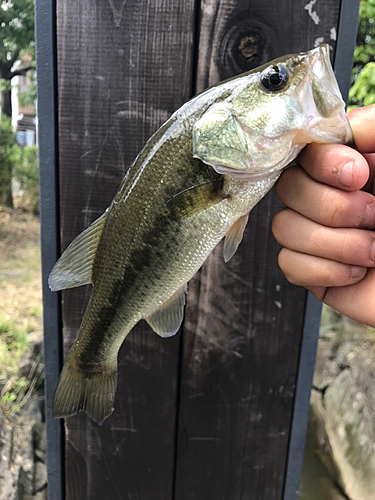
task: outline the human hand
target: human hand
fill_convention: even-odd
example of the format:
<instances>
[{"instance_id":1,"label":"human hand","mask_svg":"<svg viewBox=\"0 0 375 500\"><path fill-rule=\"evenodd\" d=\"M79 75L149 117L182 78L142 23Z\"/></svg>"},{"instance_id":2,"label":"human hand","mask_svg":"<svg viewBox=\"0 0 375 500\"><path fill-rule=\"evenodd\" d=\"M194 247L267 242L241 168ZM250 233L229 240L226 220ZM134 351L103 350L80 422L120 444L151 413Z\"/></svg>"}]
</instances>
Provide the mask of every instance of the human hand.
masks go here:
<instances>
[{"instance_id":1,"label":"human hand","mask_svg":"<svg viewBox=\"0 0 375 500\"><path fill-rule=\"evenodd\" d=\"M277 214L273 220L272 231L277 241L284 247L279 254L279 265L289 281L307 288L320 300L344 314L360 322L375 327L375 230L375 174L375 105L354 110L348 114L357 150L342 145L326 144L309 144L297 158L297 166L286 169L277 183L277 193L286 208Z\"/></svg>"}]
</instances>

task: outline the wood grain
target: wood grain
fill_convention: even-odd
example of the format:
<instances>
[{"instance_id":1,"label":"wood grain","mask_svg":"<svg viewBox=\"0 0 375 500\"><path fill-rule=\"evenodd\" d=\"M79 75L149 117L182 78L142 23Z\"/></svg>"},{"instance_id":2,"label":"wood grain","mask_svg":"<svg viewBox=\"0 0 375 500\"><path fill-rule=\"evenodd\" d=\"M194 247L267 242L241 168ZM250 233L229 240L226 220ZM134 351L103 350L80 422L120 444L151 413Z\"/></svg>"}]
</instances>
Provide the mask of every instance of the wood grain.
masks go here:
<instances>
[{"instance_id":1,"label":"wood grain","mask_svg":"<svg viewBox=\"0 0 375 500\"><path fill-rule=\"evenodd\" d=\"M93 0L59 0L57 7L59 96L60 190L61 230L63 249L81 231L103 212L115 193L125 172L148 138L192 93L193 2ZM113 416L100 428L83 414L66 420L66 500L140 499L167 500L172 499L179 346L179 338L164 340L155 335L143 322L129 336L120 353L118 392ZM65 292L63 300L64 343L66 352L77 333L90 291L88 287Z\"/></svg>"},{"instance_id":2,"label":"wood grain","mask_svg":"<svg viewBox=\"0 0 375 500\"><path fill-rule=\"evenodd\" d=\"M277 266L278 246L269 231L272 217L281 206L272 192L253 210L243 242L234 258L224 266L220 245L190 285L183 334L167 340L159 339L143 322L132 331L120 352L118 393L115 413L100 428L83 414L66 420L66 500L122 499L151 500L281 500L305 298L305 291L288 284ZM192 0L57 0L61 236L63 248L107 207L127 169L145 142L164 120L194 93L220 80L256 66L283 53L305 50L324 40L334 48L333 28L337 29L339 0L295 1L202 0L199 14L199 3ZM90 292L88 287L63 293L63 315L65 352L75 338Z\"/></svg>"},{"instance_id":3,"label":"wood grain","mask_svg":"<svg viewBox=\"0 0 375 500\"><path fill-rule=\"evenodd\" d=\"M184 333L178 436L178 451L176 477L176 500L200 499L227 500L281 500L286 462L301 333L302 329L306 292L289 284L277 266L279 247L273 238L270 229L272 217L282 207L273 191L252 211L243 242L234 258L227 265L223 262L221 245L216 249L202 268L200 275L190 284ZM284 54L307 50L319 42L329 42L334 50L334 41L330 38L332 27L337 28L339 1L317 2L312 8L320 20L317 25L304 7L307 2L291 1L230 1L204 0L201 8L196 91Z\"/></svg>"}]
</instances>

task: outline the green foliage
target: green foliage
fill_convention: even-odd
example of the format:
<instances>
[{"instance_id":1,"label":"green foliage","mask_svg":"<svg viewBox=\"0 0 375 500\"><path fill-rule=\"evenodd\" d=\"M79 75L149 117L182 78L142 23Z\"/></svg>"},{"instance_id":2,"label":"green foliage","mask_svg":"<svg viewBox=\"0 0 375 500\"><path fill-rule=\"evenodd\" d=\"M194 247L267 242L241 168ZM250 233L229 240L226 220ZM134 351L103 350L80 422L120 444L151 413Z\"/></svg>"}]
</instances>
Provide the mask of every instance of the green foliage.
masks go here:
<instances>
[{"instance_id":1,"label":"green foliage","mask_svg":"<svg viewBox=\"0 0 375 500\"><path fill-rule=\"evenodd\" d=\"M35 214L39 214L39 182L38 159L38 146L29 146L22 149L18 147L18 157L13 169L13 176L15 180L19 182L20 188L23 192L21 197L20 204L23 208Z\"/></svg>"},{"instance_id":2,"label":"green foliage","mask_svg":"<svg viewBox=\"0 0 375 500\"><path fill-rule=\"evenodd\" d=\"M2 414L9 418L13 416L19 412L26 398L25 399L26 394L31 387L30 382L24 377L19 377L15 376L11 379L9 379L9 383L7 387L2 392L0 400L0 407Z\"/></svg>"},{"instance_id":3,"label":"green foliage","mask_svg":"<svg viewBox=\"0 0 375 500\"><path fill-rule=\"evenodd\" d=\"M359 12L359 20L356 44L354 56L354 64L357 74L363 67L367 63L375 60L375 0L361 0Z\"/></svg>"},{"instance_id":4,"label":"green foliage","mask_svg":"<svg viewBox=\"0 0 375 500\"><path fill-rule=\"evenodd\" d=\"M359 106L367 106L375 103L375 62L371 62L366 64L361 72L357 77L355 82L350 89L349 94L349 100L351 104L348 109L352 109Z\"/></svg>"},{"instance_id":5,"label":"green foliage","mask_svg":"<svg viewBox=\"0 0 375 500\"><path fill-rule=\"evenodd\" d=\"M0 7L0 23L2 43L0 46L0 60L5 61L9 61L15 52L25 50L33 54L35 52L34 33L34 0L2 0Z\"/></svg>"},{"instance_id":6,"label":"green foliage","mask_svg":"<svg viewBox=\"0 0 375 500\"><path fill-rule=\"evenodd\" d=\"M20 92L18 95L19 103L21 107L25 107L29 105L33 105L36 103L37 97L37 87L36 83L35 72L31 71L31 75L30 82L28 86L27 91L23 92Z\"/></svg>"},{"instance_id":7,"label":"green foliage","mask_svg":"<svg viewBox=\"0 0 375 500\"><path fill-rule=\"evenodd\" d=\"M0 203L5 204L11 185L11 179L13 178L19 183L19 187L22 193L19 202L20 207L25 209L35 214L39 214L39 183L38 160L38 146L29 146L22 149L16 143L15 136L13 132L10 119L2 115L0 119Z\"/></svg>"},{"instance_id":8,"label":"green foliage","mask_svg":"<svg viewBox=\"0 0 375 500\"><path fill-rule=\"evenodd\" d=\"M31 383L26 378L19 375L19 363L22 356L29 347L29 338L26 325L19 327L14 319L8 319L4 313L0 313L0 385L1 389L0 402L0 408L2 413L8 417L19 411L23 399Z\"/></svg>"},{"instance_id":9,"label":"green foliage","mask_svg":"<svg viewBox=\"0 0 375 500\"><path fill-rule=\"evenodd\" d=\"M34 13L34 0L0 0L0 26L1 34L0 55L0 80L6 80L10 82L14 76L25 73L35 66L33 61L35 57ZM9 86L6 90L2 82L1 110L3 115L12 116L12 107ZM22 58L25 53L32 55L32 61L21 68L13 69L14 63ZM11 194L8 189L8 205L12 206Z\"/></svg>"},{"instance_id":10,"label":"green foliage","mask_svg":"<svg viewBox=\"0 0 375 500\"><path fill-rule=\"evenodd\" d=\"M15 137L13 132L10 118L3 116L0 119L0 203L6 203L6 199L9 195L9 191L11 183L12 172L15 159L16 145Z\"/></svg>"},{"instance_id":11,"label":"green foliage","mask_svg":"<svg viewBox=\"0 0 375 500\"><path fill-rule=\"evenodd\" d=\"M10 149L16 142L12 127L11 121L9 117L2 116L1 118L0 116L0 145L1 151Z\"/></svg>"},{"instance_id":12,"label":"green foliage","mask_svg":"<svg viewBox=\"0 0 375 500\"><path fill-rule=\"evenodd\" d=\"M14 319L7 319L4 313L0 313L0 340L6 348L6 350L10 353L15 350L23 354L29 346L29 341L27 331L27 324L22 327L18 327ZM6 371L2 370L2 374L6 373Z\"/></svg>"},{"instance_id":13,"label":"green foliage","mask_svg":"<svg viewBox=\"0 0 375 500\"><path fill-rule=\"evenodd\" d=\"M0 80L0 92L4 92L11 91L12 85L10 81L9 80L1 79Z\"/></svg>"},{"instance_id":14,"label":"green foliage","mask_svg":"<svg viewBox=\"0 0 375 500\"><path fill-rule=\"evenodd\" d=\"M354 64L352 76L352 86L349 93L349 105L348 110L361 106L372 104L375 102L375 0L361 0L359 14L359 20L356 44L354 55Z\"/></svg>"},{"instance_id":15,"label":"green foliage","mask_svg":"<svg viewBox=\"0 0 375 500\"><path fill-rule=\"evenodd\" d=\"M370 105L375 103L375 0L361 0L359 14L359 21L356 45L354 55L354 64L352 78L352 86L349 92L349 103L348 110L358 107Z\"/></svg>"},{"instance_id":16,"label":"green foliage","mask_svg":"<svg viewBox=\"0 0 375 500\"><path fill-rule=\"evenodd\" d=\"M43 307L41 303L40 305L33 307L32 306L29 310L29 314L37 318L42 318L43 314Z\"/></svg>"}]
</instances>

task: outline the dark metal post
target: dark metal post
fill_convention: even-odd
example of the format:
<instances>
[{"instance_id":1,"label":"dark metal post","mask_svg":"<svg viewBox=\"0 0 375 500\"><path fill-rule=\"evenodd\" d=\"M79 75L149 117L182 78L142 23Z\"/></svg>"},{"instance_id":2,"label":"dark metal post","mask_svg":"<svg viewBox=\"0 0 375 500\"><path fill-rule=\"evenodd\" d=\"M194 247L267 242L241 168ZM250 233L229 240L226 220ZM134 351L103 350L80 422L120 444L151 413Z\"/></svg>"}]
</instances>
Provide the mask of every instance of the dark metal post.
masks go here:
<instances>
[{"instance_id":1,"label":"dark metal post","mask_svg":"<svg viewBox=\"0 0 375 500\"><path fill-rule=\"evenodd\" d=\"M319 332L321 312L321 304L308 292L305 315L304 325L296 387L295 400L289 445L283 500L297 500L300 484L306 435L308 421L309 407ZM346 102L350 86L354 52L358 22L357 24L360 0L341 0L338 34L334 64L334 70L342 94Z\"/></svg>"},{"instance_id":2,"label":"dark metal post","mask_svg":"<svg viewBox=\"0 0 375 500\"><path fill-rule=\"evenodd\" d=\"M322 305L311 293L307 293L307 298L302 339L299 361L299 365L295 395L295 399L288 454L283 500L296 500L298 496L298 492L300 484L305 443L309 411L311 390L315 365L320 323Z\"/></svg>"},{"instance_id":3,"label":"dark metal post","mask_svg":"<svg viewBox=\"0 0 375 500\"><path fill-rule=\"evenodd\" d=\"M47 281L49 272L60 253L58 225L59 216L58 209L58 174L57 165L58 153L57 118L56 41L56 25L55 21L56 13L55 2L51 0L36 0L35 11L36 29L38 104L38 132L39 154L40 194L43 303L44 337L45 386L46 408L48 484L48 500L63 500L63 427L61 421L53 419L51 411L53 392L56 386L61 367L61 335L60 298L58 294L53 294L49 291Z\"/></svg>"},{"instance_id":4,"label":"dark metal post","mask_svg":"<svg viewBox=\"0 0 375 500\"><path fill-rule=\"evenodd\" d=\"M338 34L334 64L334 70L342 94L345 99L347 98L351 83L351 78L353 63L355 45L358 26L358 19L360 0L342 0L341 4Z\"/></svg>"}]
</instances>

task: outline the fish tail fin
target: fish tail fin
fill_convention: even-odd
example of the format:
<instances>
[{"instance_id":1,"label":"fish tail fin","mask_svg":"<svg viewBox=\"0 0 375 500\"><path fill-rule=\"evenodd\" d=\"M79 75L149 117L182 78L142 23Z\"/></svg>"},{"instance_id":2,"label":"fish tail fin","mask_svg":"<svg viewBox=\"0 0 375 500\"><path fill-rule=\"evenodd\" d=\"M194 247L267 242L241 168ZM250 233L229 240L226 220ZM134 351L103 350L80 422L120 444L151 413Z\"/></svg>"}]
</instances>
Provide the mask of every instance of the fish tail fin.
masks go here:
<instances>
[{"instance_id":1,"label":"fish tail fin","mask_svg":"<svg viewBox=\"0 0 375 500\"><path fill-rule=\"evenodd\" d=\"M110 416L114 409L114 401L117 383L117 369L116 362L112 365L100 367L91 371L83 371L74 360L74 356L69 356L60 376L60 379L54 397L52 411L54 418L65 418L74 415L80 411L84 411L95 421L100 425Z\"/></svg>"}]
</instances>

